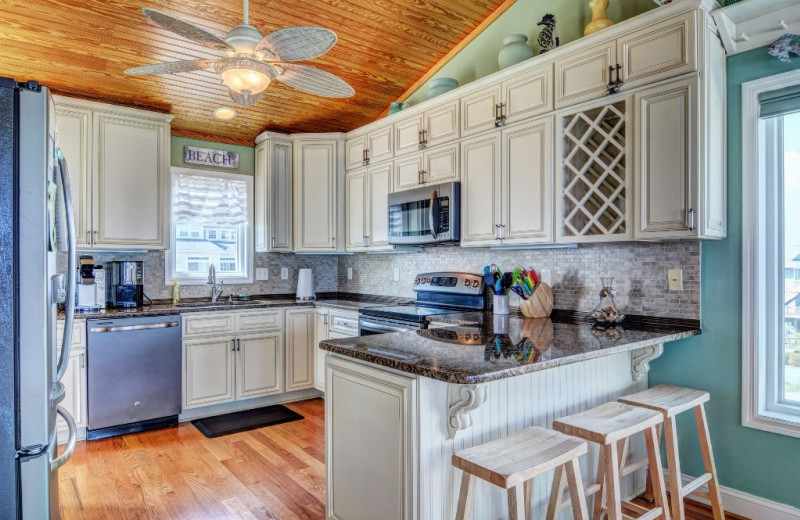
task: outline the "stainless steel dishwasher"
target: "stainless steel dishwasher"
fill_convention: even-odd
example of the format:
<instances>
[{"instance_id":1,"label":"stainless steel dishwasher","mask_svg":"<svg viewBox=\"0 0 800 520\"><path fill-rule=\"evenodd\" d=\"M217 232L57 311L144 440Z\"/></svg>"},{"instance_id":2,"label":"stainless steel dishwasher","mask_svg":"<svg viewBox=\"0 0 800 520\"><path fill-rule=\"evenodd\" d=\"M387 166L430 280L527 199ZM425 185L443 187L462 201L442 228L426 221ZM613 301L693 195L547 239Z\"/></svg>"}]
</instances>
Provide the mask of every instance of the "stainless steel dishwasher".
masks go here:
<instances>
[{"instance_id":1,"label":"stainless steel dishwasher","mask_svg":"<svg viewBox=\"0 0 800 520\"><path fill-rule=\"evenodd\" d=\"M181 319L179 315L172 316L87 320L88 330L87 352L88 418L87 439L91 440L177 424L181 406Z\"/></svg>"}]
</instances>

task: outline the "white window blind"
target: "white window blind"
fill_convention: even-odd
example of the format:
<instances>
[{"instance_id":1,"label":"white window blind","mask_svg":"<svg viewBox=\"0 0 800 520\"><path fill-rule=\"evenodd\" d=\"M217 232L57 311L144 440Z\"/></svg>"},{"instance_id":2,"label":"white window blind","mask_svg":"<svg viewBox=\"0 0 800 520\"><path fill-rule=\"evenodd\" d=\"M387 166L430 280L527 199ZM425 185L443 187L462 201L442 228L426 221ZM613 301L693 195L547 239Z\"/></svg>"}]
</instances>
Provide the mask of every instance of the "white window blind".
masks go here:
<instances>
[{"instance_id":1,"label":"white window blind","mask_svg":"<svg viewBox=\"0 0 800 520\"><path fill-rule=\"evenodd\" d=\"M248 194L246 181L230 179L200 176L183 173L174 173L172 177L173 217L175 223L213 222L219 225L231 225L246 224L248 220L248 210L247 206Z\"/></svg>"}]
</instances>

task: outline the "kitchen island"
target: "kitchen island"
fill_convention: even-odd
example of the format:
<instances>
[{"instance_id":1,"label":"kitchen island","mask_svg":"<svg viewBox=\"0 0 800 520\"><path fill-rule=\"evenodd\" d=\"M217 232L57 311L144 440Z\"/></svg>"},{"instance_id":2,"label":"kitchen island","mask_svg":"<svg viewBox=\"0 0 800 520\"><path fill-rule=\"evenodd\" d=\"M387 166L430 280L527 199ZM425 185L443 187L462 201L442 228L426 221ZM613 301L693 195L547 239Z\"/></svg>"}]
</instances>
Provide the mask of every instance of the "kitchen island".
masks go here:
<instances>
[{"instance_id":1,"label":"kitchen island","mask_svg":"<svg viewBox=\"0 0 800 520\"><path fill-rule=\"evenodd\" d=\"M329 519L365 520L372 519L434 520L454 518L460 476L450 464L452 452L494 440L531 425L550 427L553 420L645 388L649 361L661 354L664 343L700 334L698 323L656 320L630 320L625 326L601 330L584 320L555 315L554 319L493 318L489 313L448 314L426 329L321 342L320 347L327 351L326 427ZM480 480L475 488L475 519L507 518L506 493ZM552 478L552 474L534 480L532 505L535 515L543 515ZM589 457L581 461L585 481L596 472L596 449L590 447ZM645 485L642 471L626 479L624 490L631 495ZM633 442L631 455L638 458L644 453L641 443Z\"/></svg>"}]
</instances>

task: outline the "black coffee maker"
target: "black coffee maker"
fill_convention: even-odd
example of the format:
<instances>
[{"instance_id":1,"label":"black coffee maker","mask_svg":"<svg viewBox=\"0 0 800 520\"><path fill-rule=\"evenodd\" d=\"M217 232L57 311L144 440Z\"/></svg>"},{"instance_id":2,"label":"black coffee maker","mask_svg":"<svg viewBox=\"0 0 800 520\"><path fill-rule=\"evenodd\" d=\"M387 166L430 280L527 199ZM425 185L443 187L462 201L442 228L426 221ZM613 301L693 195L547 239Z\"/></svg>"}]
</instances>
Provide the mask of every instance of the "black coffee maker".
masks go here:
<instances>
[{"instance_id":1,"label":"black coffee maker","mask_svg":"<svg viewBox=\"0 0 800 520\"><path fill-rule=\"evenodd\" d=\"M110 278L106 284L108 288L108 302L111 307L124 308L142 307L143 303L143 262L139 261L114 261L110 263L110 267L107 274Z\"/></svg>"}]
</instances>

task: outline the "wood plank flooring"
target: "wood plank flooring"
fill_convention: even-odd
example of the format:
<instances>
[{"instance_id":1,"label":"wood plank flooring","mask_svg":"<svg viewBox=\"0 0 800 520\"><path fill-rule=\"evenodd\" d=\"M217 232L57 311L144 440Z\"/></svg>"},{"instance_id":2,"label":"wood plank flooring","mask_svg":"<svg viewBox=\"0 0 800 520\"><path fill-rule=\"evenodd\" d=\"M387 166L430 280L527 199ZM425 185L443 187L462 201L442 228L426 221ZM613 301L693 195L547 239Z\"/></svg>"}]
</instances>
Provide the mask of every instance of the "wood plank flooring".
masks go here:
<instances>
[{"instance_id":1,"label":"wood plank flooring","mask_svg":"<svg viewBox=\"0 0 800 520\"><path fill-rule=\"evenodd\" d=\"M303 420L211 439L206 438L189 422L177 427L89 442L79 442L72 459L59 471L62 520L325 520L325 487L324 400L312 399L286 405L303 416ZM686 520L712 520L711 511L695 502L687 501ZM747 520L733 515L727 515L728 520Z\"/></svg>"}]
</instances>

